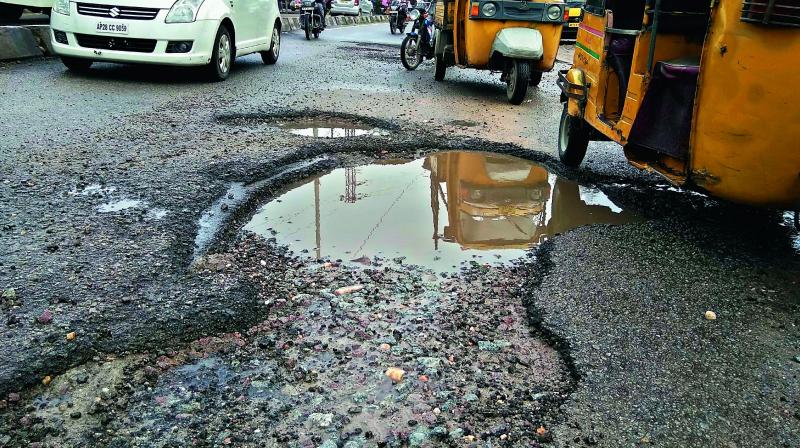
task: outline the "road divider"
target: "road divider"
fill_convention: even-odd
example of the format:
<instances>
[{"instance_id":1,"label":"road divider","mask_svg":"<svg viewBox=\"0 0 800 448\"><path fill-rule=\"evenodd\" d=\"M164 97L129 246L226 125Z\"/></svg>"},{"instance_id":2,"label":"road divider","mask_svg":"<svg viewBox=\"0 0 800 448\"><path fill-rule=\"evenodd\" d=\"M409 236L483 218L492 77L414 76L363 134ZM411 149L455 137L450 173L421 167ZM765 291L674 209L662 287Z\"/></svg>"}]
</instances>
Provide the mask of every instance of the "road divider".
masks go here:
<instances>
[{"instance_id":1,"label":"road divider","mask_svg":"<svg viewBox=\"0 0 800 448\"><path fill-rule=\"evenodd\" d=\"M46 25L26 25L24 26L0 26L0 61L16 60L36 57L53 56L50 34L50 27ZM369 15L356 17L344 16L328 16L326 20L327 26L332 27L348 26L387 22L388 16L382 15ZM283 16L282 21L282 31L286 32L300 30L299 16Z\"/></svg>"}]
</instances>

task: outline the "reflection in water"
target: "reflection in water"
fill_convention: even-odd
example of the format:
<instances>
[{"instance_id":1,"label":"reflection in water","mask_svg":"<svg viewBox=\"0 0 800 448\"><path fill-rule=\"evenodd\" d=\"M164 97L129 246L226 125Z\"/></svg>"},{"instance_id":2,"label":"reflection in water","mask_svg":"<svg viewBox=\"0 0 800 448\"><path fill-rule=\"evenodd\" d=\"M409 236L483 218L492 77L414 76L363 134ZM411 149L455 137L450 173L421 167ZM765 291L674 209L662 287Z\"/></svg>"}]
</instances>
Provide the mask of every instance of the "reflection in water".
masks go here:
<instances>
[{"instance_id":1,"label":"reflection in water","mask_svg":"<svg viewBox=\"0 0 800 448\"><path fill-rule=\"evenodd\" d=\"M439 270L450 270L462 262L472 260L482 263L509 260L521 256L525 249L542 242L549 236L591 223L619 224L637 220L636 216L617 207L602 192L550 174L542 167L526 160L500 155L471 152L446 152L402 164L379 164L335 170L321 176L293 185L284 194L261 207L244 229L270 237L275 235L279 243L287 244L295 251L307 251L317 256L349 260L364 256L406 257L405 262L423 265Z\"/></svg>"},{"instance_id":2,"label":"reflection in water","mask_svg":"<svg viewBox=\"0 0 800 448\"><path fill-rule=\"evenodd\" d=\"M378 129L343 120L331 119L303 119L291 122L278 122L277 126L282 129L288 130L292 134L309 137L322 138L340 138L353 137L365 135L380 135L382 132Z\"/></svg>"}]
</instances>

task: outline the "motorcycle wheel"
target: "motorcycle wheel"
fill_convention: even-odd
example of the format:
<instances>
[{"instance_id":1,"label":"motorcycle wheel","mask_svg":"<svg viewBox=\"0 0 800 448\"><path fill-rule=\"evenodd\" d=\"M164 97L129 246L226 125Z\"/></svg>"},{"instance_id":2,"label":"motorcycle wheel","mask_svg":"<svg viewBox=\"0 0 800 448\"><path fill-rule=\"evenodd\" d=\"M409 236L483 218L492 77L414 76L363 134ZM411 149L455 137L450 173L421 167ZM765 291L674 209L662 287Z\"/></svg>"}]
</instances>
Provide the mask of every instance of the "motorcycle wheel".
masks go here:
<instances>
[{"instance_id":1,"label":"motorcycle wheel","mask_svg":"<svg viewBox=\"0 0 800 448\"><path fill-rule=\"evenodd\" d=\"M311 27L307 22L306 25L304 29L305 31L305 38L308 40L312 39L311 38Z\"/></svg>"},{"instance_id":2,"label":"motorcycle wheel","mask_svg":"<svg viewBox=\"0 0 800 448\"><path fill-rule=\"evenodd\" d=\"M403 65L407 70L412 71L416 69L422 62L422 54L419 48L418 41L418 37L409 35L406 36L401 45L401 61Z\"/></svg>"},{"instance_id":3,"label":"motorcycle wheel","mask_svg":"<svg viewBox=\"0 0 800 448\"><path fill-rule=\"evenodd\" d=\"M393 36L396 32L396 25L392 22L390 22L390 31Z\"/></svg>"},{"instance_id":4,"label":"motorcycle wheel","mask_svg":"<svg viewBox=\"0 0 800 448\"><path fill-rule=\"evenodd\" d=\"M315 30L313 33L315 39L318 39L320 34L320 31L319 30Z\"/></svg>"}]
</instances>

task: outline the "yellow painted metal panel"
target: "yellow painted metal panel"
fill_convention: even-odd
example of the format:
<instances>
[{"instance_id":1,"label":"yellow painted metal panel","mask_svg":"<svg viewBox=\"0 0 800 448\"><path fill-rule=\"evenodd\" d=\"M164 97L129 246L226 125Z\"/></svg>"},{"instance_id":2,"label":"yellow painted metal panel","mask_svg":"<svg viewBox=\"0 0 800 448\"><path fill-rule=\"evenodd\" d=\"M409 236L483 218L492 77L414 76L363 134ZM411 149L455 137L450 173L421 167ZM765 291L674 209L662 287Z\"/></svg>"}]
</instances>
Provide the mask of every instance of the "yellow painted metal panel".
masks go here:
<instances>
[{"instance_id":1,"label":"yellow painted metal panel","mask_svg":"<svg viewBox=\"0 0 800 448\"><path fill-rule=\"evenodd\" d=\"M800 75L800 29L746 23L739 20L743 0L722 0L715 9L713 22L702 56L702 68L694 118L691 160L692 180L712 195L742 203L800 208L800 90L793 85Z\"/></svg>"}]
</instances>

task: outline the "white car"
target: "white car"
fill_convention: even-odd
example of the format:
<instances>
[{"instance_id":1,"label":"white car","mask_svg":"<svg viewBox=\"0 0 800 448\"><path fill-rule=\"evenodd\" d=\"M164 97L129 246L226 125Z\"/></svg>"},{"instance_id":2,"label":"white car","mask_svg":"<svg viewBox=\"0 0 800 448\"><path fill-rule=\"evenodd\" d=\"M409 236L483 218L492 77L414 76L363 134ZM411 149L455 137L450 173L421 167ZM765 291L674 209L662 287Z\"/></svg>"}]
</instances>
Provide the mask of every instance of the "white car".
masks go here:
<instances>
[{"instance_id":1,"label":"white car","mask_svg":"<svg viewBox=\"0 0 800 448\"><path fill-rule=\"evenodd\" d=\"M93 0L89 3L67 0L54 0L51 18L52 40L54 51L70 70L87 70L94 61L129 63L146 63L191 66L204 66L212 80L223 80L228 78L234 58L259 51L265 64L274 64L279 57L281 21L276 0Z\"/></svg>"},{"instance_id":2,"label":"white car","mask_svg":"<svg viewBox=\"0 0 800 448\"><path fill-rule=\"evenodd\" d=\"M40 12L45 14L49 14L54 0L5 0L0 3L0 21L13 21L18 19L22 16L24 8L35 12Z\"/></svg>"},{"instance_id":3,"label":"white car","mask_svg":"<svg viewBox=\"0 0 800 448\"><path fill-rule=\"evenodd\" d=\"M358 16L363 14L361 13L371 14L373 7L371 0L332 0L330 12L331 15L349 15Z\"/></svg>"}]
</instances>

